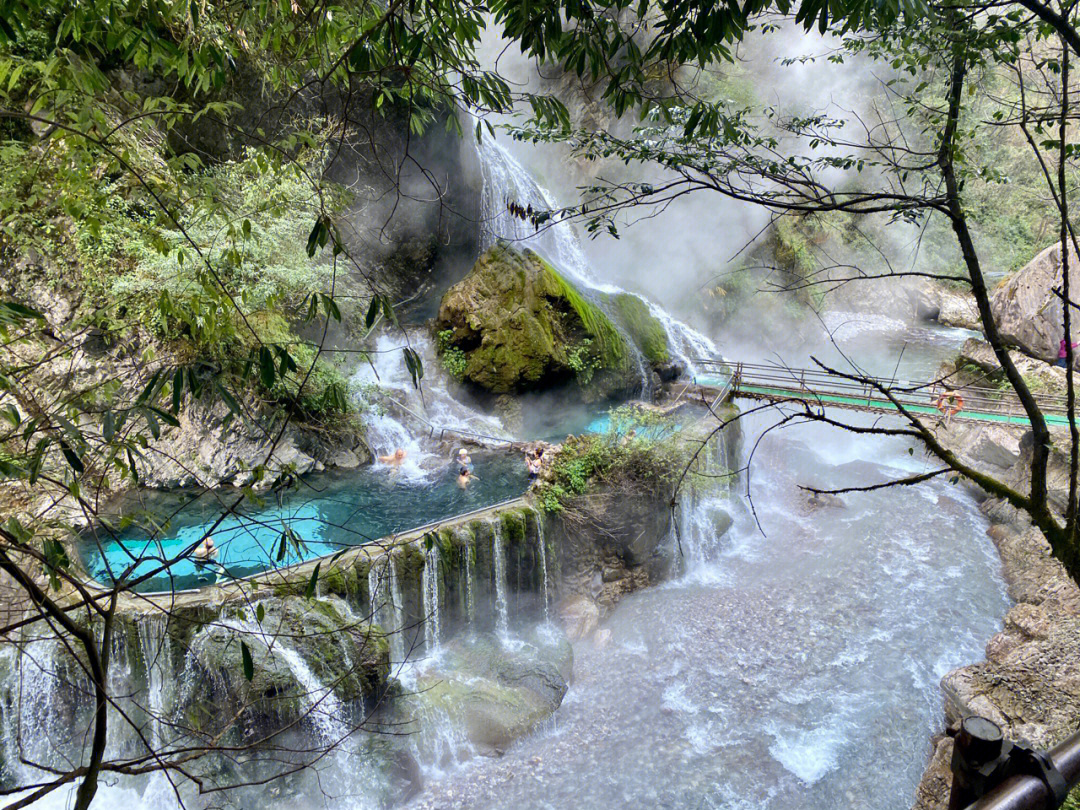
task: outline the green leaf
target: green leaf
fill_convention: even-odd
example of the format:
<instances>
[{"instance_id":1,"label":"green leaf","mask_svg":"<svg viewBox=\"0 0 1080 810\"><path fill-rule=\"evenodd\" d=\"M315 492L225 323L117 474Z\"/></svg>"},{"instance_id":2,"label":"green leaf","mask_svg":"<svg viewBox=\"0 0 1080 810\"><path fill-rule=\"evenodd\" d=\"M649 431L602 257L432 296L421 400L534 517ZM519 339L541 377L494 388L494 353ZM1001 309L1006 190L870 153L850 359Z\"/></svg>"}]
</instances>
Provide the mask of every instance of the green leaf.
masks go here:
<instances>
[{"instance_id":1,"label":"green leaf","mask_svg":"<svg viewBox=\"0 0 1080 810\"><path fill-rule=\"evenodd\" d=\"M264 605L260 602L256 608L256 617L257 621L261 624L265 617L265 609Z\"/></svg>"},{"instance_id":2,"label":"green leaf","mask_svg":"<svg viewBox=\"0 0 1080 810\"><path fill-rule=\"evenodd\" d=\"M17 408L13 405L10 404L4 408L0 409L0 415L15 428L18 428L22 421L21 416Z\"/></svg>"},{"instance_id":3,"label":"green leaf","mask_svg":"<svg viewBox=\"0 0 1080 810\"><path fill-rule=\"evenodd\" d=\"M238 403L226 387L215 380L214 385L222 399L233 414L242 417L242 412Z\"/></svg>"},{"instance_id":4,"label":"green leaf","mask_svg":"<svg viewBox=\"0 0 1080 810\"><path fill-rule=\"evenodd\" d=\"M336 303L332 297L324 294L322 297L324 308L328 318L332 317L336 321L341 322L342 317L339 309Z\"/></svg>"},{"instance_id":5,"label":"green leaf","mask_svg":"<svg viewBox=\"0 0 1080 810\"><path fill-rule=\"evenodd\" d=\"M262 384L267 390L273 387L276 377L276 369L272 353L268 347L264 346L259 348L259 362L260 380Z\"/></svg>"},{"instance_id":6,"label":"green leaf","mask_svg":"<svg viewBox=\"0 0 1080 810\"><path fill-rule=\"evenodd\" d=\"M61 439L60 444L61 450L70 467L78 474L83 473L85 468L81 459L65 440Z\"/></svg>"},{"instance_id":7,"label":"green leaf","mask_svg":"<svg viewBox=\"0 0 1080 810\"><path fill-rule=\"evenodd\" d=\"M286 528L281 535L278 550L276 556L276 562L281 563L285 558L287 551L287 546L289 539L290 530Z\"/></svg>"},{"instance_id":8,"label":"green leaf","mask_svg":"<svg viewBox=\"0 0 1080 810\"><path fill-rule=\"evenodd\" d=\"M249 682L253 680L254 672L254 664L250 650L246 642L241 641L242 668L244 677Z\"/></svg>"},{"instance_id":9,"label":"green leaf","mask_svg":"<svg viewBox=\"0 0 1080 810\"><path fill-rule=\"evenodd\" d=\"M181 404L185 376L182 368L178 367L174 374L172 388L172 410L174 414L179 412Z\"/></svg>"},{"instance_id":10,"label":"green leaf","mask_svg":"<svg viewBox=\"0 0 1080 810\"><path fill-rule=\"evenodd\" d=\"M321 565L321 562L316 564L306 588L305 593L305 597L309 599L313 597L315 593Z\"/></svg>"},{"instance_id":11,"label":"green leaf","mask_svg":"<svg viewBox=\"0 0 1080 810\"><path fill-rule=\"evenodd\" d=\"M108 410L104 413L103 420L103 437L106 443L112 443L115 434L116 427L114 414L112 410Z\"/></svg>"},{"instance_id":12,"label":"green leaf","mask_svg":"<svg viewBox=\"0 0 1080 810\"><path fill-rule=\"evenodd\" d=\"M45 451L51 443L50 437L45 437L38 442L32 455L28 469L29 475L29 484L34 485L38 479L43 462Z\"/></svg>"},{"instance_id":13,"label":"green leaf","mask_svg":"<svg viewBox=\"0 0 1080 810\"><path fill-rule=\"evenodd\" d=\"M0 309L6 310L11 317L18 320L35 319L40 320L44 320L43 314L32 308L16 302L5 302L0 305Z\"/></svg>"},{"instance_id":14,"label":"green leaf","mask_svg":"<svg viewBox=\"0 0 1080 810\"><path fill-rule=\"evenodd\" d=\"M365 328L370 329L373 325L379 312L380 304L379 296L377 295L373 297L365 318Z\"/></svg>"}]
</instances>

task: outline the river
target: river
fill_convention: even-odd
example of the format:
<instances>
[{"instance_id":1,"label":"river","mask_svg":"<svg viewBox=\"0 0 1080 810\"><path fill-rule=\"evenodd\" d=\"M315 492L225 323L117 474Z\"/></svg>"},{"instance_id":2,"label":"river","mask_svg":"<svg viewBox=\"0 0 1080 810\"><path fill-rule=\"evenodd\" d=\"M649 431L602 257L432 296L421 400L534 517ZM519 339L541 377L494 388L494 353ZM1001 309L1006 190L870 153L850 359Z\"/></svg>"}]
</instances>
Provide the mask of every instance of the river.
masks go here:
<instances>
[{"instance_id":1,"label":"river","mask_svg":"<svg viewBox=\"0 0 1080 810\"><path fill-rule=\"evenodd\" d=\"M942 701L937 682L949 669L981 658L984 643L998 628L1008 605L995 551L985 535L986 523L968 494L947 482L842 496L842 505L813 506L797 485L859 486L923 469L924 462L899 439L860 438L823 425L803 424L767 434L756 449L749 475L738 487L733 528L700 555L706 560L681 580L626 597L603 624L612 632L607 645L576 644L575 680L550 729L520 742L500 760L476 759L451 776L430 783L413 808L621 808L634 805L670 808L877 808L908 808L928 754L930 735L940 729ZM743 429L754 438L776 420L773 413L750 417Z\"/></svg>"}]
</instances>

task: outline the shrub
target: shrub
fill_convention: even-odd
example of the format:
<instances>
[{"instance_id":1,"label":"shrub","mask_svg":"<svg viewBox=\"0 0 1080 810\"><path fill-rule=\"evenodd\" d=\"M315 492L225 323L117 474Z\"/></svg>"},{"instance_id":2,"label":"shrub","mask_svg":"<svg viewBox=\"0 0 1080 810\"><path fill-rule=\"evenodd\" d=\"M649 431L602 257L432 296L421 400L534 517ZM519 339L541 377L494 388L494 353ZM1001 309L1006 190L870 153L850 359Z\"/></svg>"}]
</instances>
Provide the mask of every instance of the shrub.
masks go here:
<instances>
[{"instance_id":1,"label":"shrub","mask_svg":"<svg viewBox=\"0 0 1080 810\"><path fill-rule=\"evenodd\" d=\"M453 343L453 330L441 330L437 335L436 340L437 349L442 363L447 372L456 379L461 380L464 376L467 364L467 358L465 352Z\"/></svg>"}]
</instances>

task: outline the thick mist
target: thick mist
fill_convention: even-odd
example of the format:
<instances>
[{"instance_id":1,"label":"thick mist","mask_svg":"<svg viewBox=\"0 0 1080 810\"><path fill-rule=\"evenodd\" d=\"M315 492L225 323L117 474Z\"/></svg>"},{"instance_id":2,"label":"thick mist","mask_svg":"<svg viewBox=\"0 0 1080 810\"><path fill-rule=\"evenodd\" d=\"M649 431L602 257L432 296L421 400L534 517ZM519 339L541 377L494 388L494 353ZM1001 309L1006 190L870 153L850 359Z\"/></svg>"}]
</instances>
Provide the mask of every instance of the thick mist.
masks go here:
<instances>
[{"instance_id":1,"label":"thick mist","mask_svg":"<svg viewBox=\"0 0 1080 810\"><path fill-rule=\"evenodd\" d=\"M784 222L762 206L731 199L713 191L696 191L660 207L630 209L620 214L618 239L604 234L581 240L596 280L642 294L718 342L726 357L753 361L770 360L805 366L811 355L842 359L834 342L875 330L864 316L856 329L846 313L885 315L881 331L910 328L914 320L913 283L899 279L810 286L792 279L777 257L778 229L795 227L791 215ZM857 145L881 135L870 122L891 121L897 114L883 89L888 67L859 58L838 64L827 59L840 43L786 24L776 31L751 35L738 49L736 63L680 74L680 83L706 96L729 98L734 107L747 107L781 141L781 153L820 158L826 151L765 121L781 122L795 116L825 115L839 124L832 134ZM808 241L800 260L816 280L903 272L933 264L934 259L921 253L920 228L881 217L863 217L842 235L827 229ZM496 137L563 205L580 202L583 186L599 181L658 183L673 176L657 168L576 159L567 146L515 142L500 131ZM598 100L598 89L546 66L537 68L492 35L486 47L487 62L523 89L555 93L567 104L576 126L599 127L629 137L638 121L631 113L618 120L606 114ZM869 169L857 177L833 168L819 178L836 187L855 182L867 187L884 181ZM885 353L878 346L870 363L878 370L902 358L903 340ZM852 154L854 148L832 147L832 154Z\"/></svg>"}]
</instances>

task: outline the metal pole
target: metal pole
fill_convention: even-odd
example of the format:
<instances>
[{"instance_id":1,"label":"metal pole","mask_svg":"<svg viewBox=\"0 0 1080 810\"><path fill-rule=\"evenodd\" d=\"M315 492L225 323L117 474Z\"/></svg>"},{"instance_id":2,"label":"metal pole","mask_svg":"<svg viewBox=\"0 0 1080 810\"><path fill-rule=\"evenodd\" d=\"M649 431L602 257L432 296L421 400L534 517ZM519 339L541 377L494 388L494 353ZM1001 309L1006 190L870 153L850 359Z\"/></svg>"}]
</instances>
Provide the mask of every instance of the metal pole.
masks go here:
<instances>
[{"instance_id":1,"label":"metal pole","mask_svg":"<svg viewBox=\"0 0 1080 810\"><path fill-rule=\"evenodd\" d=\"M1008 779L980 799L969 806L966 810L1046 810L1053 807L1053 797L1047 785L1035 776L1015 776ZM1080 732L1048 751L1051 761L1070 787L1075 787L1080 780Z\"/></svg>"}]
</instances>

